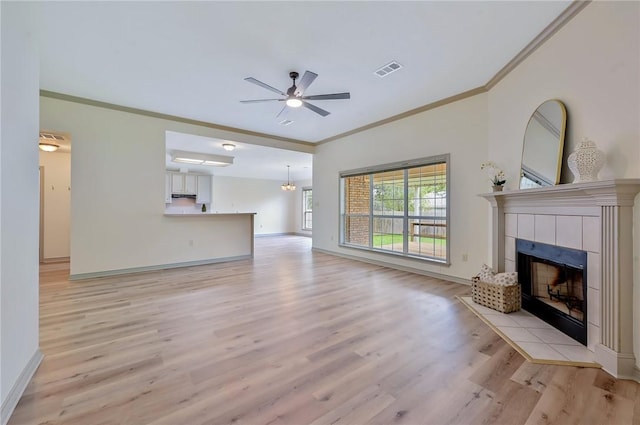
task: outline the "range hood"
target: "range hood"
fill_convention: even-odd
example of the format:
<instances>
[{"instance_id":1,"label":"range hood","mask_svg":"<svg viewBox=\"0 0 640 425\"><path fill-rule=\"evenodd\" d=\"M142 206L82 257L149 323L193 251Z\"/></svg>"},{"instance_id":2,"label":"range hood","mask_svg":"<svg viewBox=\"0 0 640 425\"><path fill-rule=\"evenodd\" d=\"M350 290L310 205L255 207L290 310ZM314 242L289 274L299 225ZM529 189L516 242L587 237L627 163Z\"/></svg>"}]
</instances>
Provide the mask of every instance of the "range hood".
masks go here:
<instances>
[{"instance_id":1,"label":"range hood","mask_svg":"<svg viewBox=\"0 0 640 425\"><path fill-rule=\"evenodd\" d=\"M179 198L196 199L196 195L194 194L187 194L173 193L170 197L174 199Z\"/></svg>"}]
</instances>

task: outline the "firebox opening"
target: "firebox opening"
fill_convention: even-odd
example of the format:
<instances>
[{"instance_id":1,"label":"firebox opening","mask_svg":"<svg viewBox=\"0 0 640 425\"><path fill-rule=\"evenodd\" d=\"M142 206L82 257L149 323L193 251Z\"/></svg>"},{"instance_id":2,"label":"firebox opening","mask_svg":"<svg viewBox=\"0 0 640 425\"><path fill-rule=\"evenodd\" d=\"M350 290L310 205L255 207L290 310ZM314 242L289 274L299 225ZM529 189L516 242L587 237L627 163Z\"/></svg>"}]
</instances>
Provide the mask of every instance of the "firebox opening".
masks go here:
<instances>
[{"instance_id":1,"label":"firebox opening","mask_svg":"<svg viewBox=\"0 0 640 425\"><path fill-rule=\"evenodd\" d=\"M522 307L586 346L587 343L586 321L587 317L586 306L586 266L587 256L586 252L524 240L516 240L516 248L519 279L522 287Z\"/></svg>"},{"instance_id":2,"label":"firebox opening","mask_svg":"<svg viewBox=\"0 0 640 425\"><path fill-rule=\"evenodd\" d=\"M584 320L584 300L582 276L582 271L566 265L555 264L550 261L535 258L531 260L532 286L532 295L538 300L580 321Z\"/></svg>"}]
</instances>

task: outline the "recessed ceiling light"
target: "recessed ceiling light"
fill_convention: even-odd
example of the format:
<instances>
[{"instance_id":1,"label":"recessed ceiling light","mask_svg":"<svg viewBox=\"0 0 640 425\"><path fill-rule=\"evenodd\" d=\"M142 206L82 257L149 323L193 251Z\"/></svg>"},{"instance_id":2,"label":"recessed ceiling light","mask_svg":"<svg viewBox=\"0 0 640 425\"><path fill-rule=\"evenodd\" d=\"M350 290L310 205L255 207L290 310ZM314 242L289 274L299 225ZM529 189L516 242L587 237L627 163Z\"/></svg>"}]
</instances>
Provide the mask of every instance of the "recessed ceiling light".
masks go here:
<instances>
[{"instance_id":1,"label":"recessed ceiling light","mask_svg":"<svg viewBox=\"0 0 640 425\"><path fill-rule=\"evenodd\" d=\"M232 151L234 150L236 146L234 144L228 143L223 143L222 147L227 151Z\"/></svg>"}]
</instances>

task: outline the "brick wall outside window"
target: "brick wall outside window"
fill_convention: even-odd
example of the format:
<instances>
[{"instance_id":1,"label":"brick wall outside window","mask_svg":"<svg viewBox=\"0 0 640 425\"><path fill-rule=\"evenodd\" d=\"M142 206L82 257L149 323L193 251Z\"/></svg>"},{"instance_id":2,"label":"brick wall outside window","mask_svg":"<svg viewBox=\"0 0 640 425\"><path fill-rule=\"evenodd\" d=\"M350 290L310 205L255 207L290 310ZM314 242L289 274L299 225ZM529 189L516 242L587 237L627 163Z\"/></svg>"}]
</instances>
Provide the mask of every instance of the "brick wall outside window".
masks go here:
<instances>
[{"instance_id":1,"label":"brick wall outside window","mask_svg":"<svg viewBox=\"0 0 640 425\"><path fill-rule=\"evenodd\" d=\"M370 199L370 175L346 177L344 184L345 196L345 213L344 238L346 243L369 246L369 221ZM367 216L358 216L362 214Z\"/></svg>"}]
</instances>

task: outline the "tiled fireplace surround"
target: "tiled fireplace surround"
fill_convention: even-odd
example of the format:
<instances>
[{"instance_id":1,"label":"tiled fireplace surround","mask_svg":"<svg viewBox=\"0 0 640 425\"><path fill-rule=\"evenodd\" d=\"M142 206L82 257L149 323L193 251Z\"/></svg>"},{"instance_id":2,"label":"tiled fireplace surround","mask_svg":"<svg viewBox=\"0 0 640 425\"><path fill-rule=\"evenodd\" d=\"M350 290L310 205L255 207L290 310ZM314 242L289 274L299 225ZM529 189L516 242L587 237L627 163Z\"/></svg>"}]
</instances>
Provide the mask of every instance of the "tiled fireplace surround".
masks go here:
<instances>
[{"instance_id":1,"label":"tiled fireplace surround","mask_svg":"<svg viewBox=\"0 0 640 425\"><path fill-rule=\"evenodd\" d=\"M493 268L500 271L516 271L515 239L522 239L587 251L587 347L594 352L594 360L601 364L606 371L617 377L640 380L640 374L635 366L636 358L640 353L633 352L633 299L633 212L634 198L640 190L640 179L625 179L553 186L541 188L490 193L481 195L489 201L492 207L492 248Z\"/></svg>"}]
</instances>

